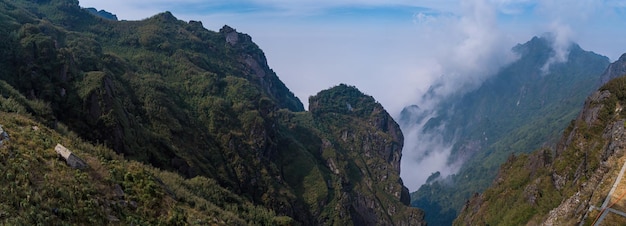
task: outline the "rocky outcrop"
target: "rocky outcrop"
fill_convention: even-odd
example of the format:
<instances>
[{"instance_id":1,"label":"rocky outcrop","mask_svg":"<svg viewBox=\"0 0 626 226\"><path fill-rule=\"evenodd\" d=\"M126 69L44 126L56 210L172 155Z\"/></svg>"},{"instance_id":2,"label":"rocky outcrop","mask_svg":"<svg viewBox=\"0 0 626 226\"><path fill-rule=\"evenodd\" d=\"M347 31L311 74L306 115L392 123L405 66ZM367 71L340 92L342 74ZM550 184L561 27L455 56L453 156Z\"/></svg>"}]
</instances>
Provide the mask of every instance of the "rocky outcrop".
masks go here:
<instances>
[{"instance_id":1,"label":"rocky outcrop","mask_svg":"<svg viewBox=\"0 0 626 226\"><path fill-rule=\"evenodd\" d=\"M9 136L7 132L2 128L2 125L0 125L0 148L2 144L8 140L9 140Z\"/></svg>"},{"instance_id":2,"label":"rocky outcrop","mask_svg":"<svg viewBox=\"0 0 626 226\"><path fill-rule=\"evenodd\" d=\"M57 144L55 148L55 152L62 158L65 159L66 163L71 167L77 169L84 169L88 167L88 165L80 158L73 153L68 149L62 145L61 144Z\"/></svg>"},{"instance_id":3,"label":"rocky outcrop","mask_svg":"<svg viewBox=\"0 0 626 226\"><path fill-rule=\"evenodd\" d=\"M593 93L585 102L586 109L579 114L578 120L584 121L587 125L591 125L593 122L597 121L600 111L604 107L601 103L601 101L605 100L610 97L610 92L606 90L605 91L597 92ZM570 145L567 142L566 145Z\"/></svg>"},{"instance_id":4,"label":"rocky outcrop","mask_svg":"<svg viewBox=\"0 0 626 226\"><path fill-rule=\"evenodd\" d=\"M259 47L254 43L249 35L237 32L234 28L226 25L220 29L219 34L223 36L224 40L231 49L235 50L233 55L240 64L243 73L248 80L256 84L275 101L279 108L286 108L292 111L304 111L304 106L296 96L292 93L289 90L272 69L268 65L266 57Z\"/></svg>"},{"instance_id":5,"label":"rocky outcrop","mask_svg":"<svg viewBox=\"0 0 626 226\"><path fill-rule=\"evenodd\" d=\"M91 7L89 8L85 8L85 10L94 15L105 19L117 21L118 19L116 15L104 10L98 10L95 8Z\"/></svg>"},{"instance_id":6,"label":"rocky outcrop","mask_svg":"<svg viewBox=\"0 0 626 226\"><path fill-rule=\"evenodd\" d=\"M236 45L238 43L239 39L239 35L235 29L229 26L225 25L220 31L221 33L225 34L225 38L226 42L232 46Z\"/></svg>"},{"instance_id":7,"label":"rocky outcrop","mask_svg":"<svg viewBox=\"0 0 626 226\"><path fill-rule=\"evenodd\" d=\"M325 155L333 153L334 157L326 159L326 165L340 180L338 190L342 191L338 197L341 204L334 209L339 212L340 218L320 221L324 224L383 225L424 225L423 214L420 210L407 206L409 201L408 190L403 184L400 178L400 161L404 138L398 125L384 109L370 96L365 95L352 86L342 85L321 92L317 95L310 98L310 111L322 131L328 132L321 152Z\"/></svg>"}]
</instances>

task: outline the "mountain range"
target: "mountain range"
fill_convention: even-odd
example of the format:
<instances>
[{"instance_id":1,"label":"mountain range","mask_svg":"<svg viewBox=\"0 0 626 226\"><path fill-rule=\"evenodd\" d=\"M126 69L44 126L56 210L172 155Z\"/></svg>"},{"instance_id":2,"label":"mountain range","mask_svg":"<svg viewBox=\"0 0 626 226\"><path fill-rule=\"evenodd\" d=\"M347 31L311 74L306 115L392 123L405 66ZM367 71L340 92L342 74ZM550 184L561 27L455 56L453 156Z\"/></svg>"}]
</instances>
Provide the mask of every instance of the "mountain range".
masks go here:
<instances>
[{"instance_id":1,"label":"mountain range","mask_svg":"<svg viewBox=\"0 0 626 226\"><path fill-rule=\"evenodd\" d=\"M427 225L513 225L526 224L569 225L581 223L626 224L618 214L626 211L620 201L625 188L619 183L626 145L626 123L622 113L626 97L626 54L610 65L609 59L573 44L567 48L566 59L561 59L550 35L536 37L511 49L519 57L471 91L449 95L431 109L411 105L402 112L398 122L372 97L347 84L338 84L309 97L308 111L270 67L262 50L252 41L252 37L226 25L218 31L209 31L198 21L181 21L167 11L139 21L118 21L116 15L103 10L81 8L76 0L14 0L0 2L0 168L4 173L0 180L0 224L15 225L57 224L172 225ZM400 177L400 164L405 147L405 130L451 149L446 163L459 167L452 175L430 169L414 169L433 173L417 191L410 192ZM423 156L436 152L435 146L416 142ZM433 98L434 87L423 98Z\"/></svg>"},{"instance_id":2,"label":"mountain range","mask_svg":"<svg viewBox=\"0 0 626 226\"><path fill-rule=\"evenodd\" d=\"M29 1L0 1L0 123L9 136L1 148L0 168L6 173L0 180L3 185L0 200L0 223L5 224L29 224L212 225L423 225L423 212L409 206L409 192L398 175L403 139L399 126L380 104L354 87L342 84L325 90L310 98L309 112L270 68L262 50L246 35L226 25L219 32L209 31L198 21L180 21L167 11L140 21L117 21L112 13L81 8L76 1L47 0ZM58 143L68 148L71 159L65 160L54 153ZM84 162L86 167L73 168L75 162Z\"/></svg>"},{"instance_id":3,"label":"mountain range","mask_svg":"<svg viewBox=\"0 0 626 226\"><path fill-rule=\"evenodd\" d=\"M427 223L438 225L450 225L465 203L472 195L487 188L495 178L499 167L512 154L528 153L541 147L549 147L554 145L564 128L576 117L585 99L605 81L616 75L601 75L609 64L608 58L583 49L575 43L569 47L566 61L552 62L556 54L550 34L543 37L535 37L526 43L515 46L512 50L519 58L482 83L480 87L470 92L450 96L439 103L435 108L428 111L424 109L416 110L415 106L406 108L400 118L400 124L407 130L416 129L421 131L417 134L424 137L434 137L440 139L443 147L450 146L452 150L447 163L461 165L455 174L443 176L438 172L434 172L427 182L412 194L412 205L425 210Z\"/></svg>"}]
</instances>

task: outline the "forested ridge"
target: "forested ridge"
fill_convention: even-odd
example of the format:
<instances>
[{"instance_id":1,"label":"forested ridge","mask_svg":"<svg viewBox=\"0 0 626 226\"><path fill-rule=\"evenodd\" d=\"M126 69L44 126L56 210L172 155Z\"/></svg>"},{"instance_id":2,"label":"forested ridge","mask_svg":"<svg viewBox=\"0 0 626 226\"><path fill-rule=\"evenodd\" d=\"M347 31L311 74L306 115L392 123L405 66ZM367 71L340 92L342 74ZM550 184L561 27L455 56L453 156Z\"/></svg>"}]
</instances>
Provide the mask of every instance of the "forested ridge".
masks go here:
<instances>
[{"instance_id":1,"label":"forested ridge","mask_svg":"<svg viewBox=\"0 0 626 226\"><path fill-rule=\"evenodd\" d=\"M399 178L399 164L403 138L398 126L380 104L354 87L340 84L311 98L310 112L305 112L302 104L279 79L267 64L264 54L249 36L225 25L219 32L206 30L199 21L184 22L165 12L140 21L117 21L94 15L74 1L0 1L0 122L11 137L2 148L1 167L15 173L3 178L4 182L12 184L0 207L0 221L9 224L30 224L45 222L70 223L171 224L282 225L356 224L411 225L422 224L423 213L408 206L408 192ZM89 166L86 170L72 169L57 158L53 149L56 143L62 143L86 161Z\"/></svg>"}]
</instances>

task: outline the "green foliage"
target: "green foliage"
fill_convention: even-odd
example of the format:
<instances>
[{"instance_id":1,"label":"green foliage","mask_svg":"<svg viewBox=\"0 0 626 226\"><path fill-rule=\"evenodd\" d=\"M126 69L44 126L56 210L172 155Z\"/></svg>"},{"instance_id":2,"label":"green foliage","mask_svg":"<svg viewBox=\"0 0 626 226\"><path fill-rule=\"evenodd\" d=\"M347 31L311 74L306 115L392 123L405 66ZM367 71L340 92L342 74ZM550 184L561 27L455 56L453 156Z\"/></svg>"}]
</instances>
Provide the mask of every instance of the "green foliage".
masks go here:
<instances>
[{"instance_id":1,"label":"green foliage","mask_svg":"<svg viewBox=\"0 0 626 226\"><path fill-rule=\"evenodd\" d=\"M125 160L104 146L94 146L83 141L74 135L63 136L32 120L14 113L0 113L0 122L11 137L0 149L0 165L6 172L0 182L7 185L0 188L3 195L0 199L0 223L5 224L39 224L80 223L107 224L116 222L113 218L117 219L123 224L131 223L177 225L197 224L238 225L272 225L276 222L291 222L289 217L276 217L274 212L255 205L222 187L213 180L203 177L185 179L179 175L147 166L137 162ZM70 168L53 151L56 141L65 144L77 155L85 160L89 166L86 170L78 170ZM123 192L122 197L115 192L117 185ZM37 131L30 128L37 125Z\"/></svg>"},{"instance_id":2,"label":"green foliage","mask_svg":"<svg viewBox=\"0 0 626 226\"><path fill-rule=\"evenodd\" d=\"M618 100L622 101L626 99L626 77L622 76L611 80L604 85L599 89L602 91L609 91L612 95L607 103L614 103Z\"/></svg>"},{"instance_id":3,"label":"green foliage","mask_svg":"<svg viewBox=\"0 0 626 226\"><path fill-rule=\"evenodd\" d=\"M340 85L331 89L327 90L309 98L310 108L310 112L316 116L324 114L334 113L345 114L354 114L360 117L365 117L370 115L376 103L374 99L370 96L366 96L353 86L349 86L341 83Z\"/></svg>"}]
</instances>

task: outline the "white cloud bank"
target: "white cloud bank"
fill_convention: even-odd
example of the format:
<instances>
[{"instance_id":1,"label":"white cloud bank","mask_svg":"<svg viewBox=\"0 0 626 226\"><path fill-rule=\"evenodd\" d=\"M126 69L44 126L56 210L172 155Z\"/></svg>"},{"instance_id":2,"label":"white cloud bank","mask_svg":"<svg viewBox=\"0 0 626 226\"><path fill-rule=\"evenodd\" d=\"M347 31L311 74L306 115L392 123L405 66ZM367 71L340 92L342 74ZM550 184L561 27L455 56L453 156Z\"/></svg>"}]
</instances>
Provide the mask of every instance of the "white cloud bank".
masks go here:
<instances>
[{"instance_id":1,"label":"white cloud bank","mask_svg":"<svg viewBox=\"0 0 626 226\"><path fill-rule=\"evenodd\" d=\"M421 108L421 114L429 115L414 124L402 127L405 134L405 145L401 167L401 175L406 186L413 191L420 187L431 174L438 171L444 177L457 172L460 166L460 162L450 162L449 157L453 144L444 142L443 137L437 133L423 133L422 128L429 118L436 116L432 109L442 100L450 95L462 93L475 88L504 65L516 59L516 57L510 50L514 42L506 36L497 23L496 5L484 0L476 1L462 1L462 16L447 18L441 21L432 19L427 20L432 29L431 34L438 34L437 41L448 44L442 50L436 61L438 70L431 74L421 76L435 78L431 84L433 88L429 91L429 95L422 96L414 102Z\"/></svg>"}]
</instances>

